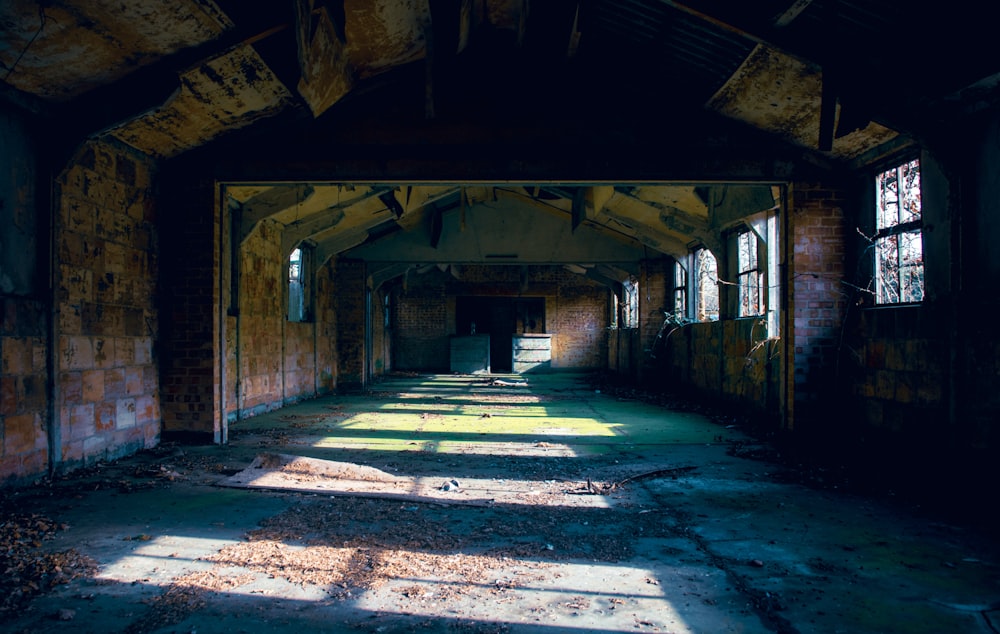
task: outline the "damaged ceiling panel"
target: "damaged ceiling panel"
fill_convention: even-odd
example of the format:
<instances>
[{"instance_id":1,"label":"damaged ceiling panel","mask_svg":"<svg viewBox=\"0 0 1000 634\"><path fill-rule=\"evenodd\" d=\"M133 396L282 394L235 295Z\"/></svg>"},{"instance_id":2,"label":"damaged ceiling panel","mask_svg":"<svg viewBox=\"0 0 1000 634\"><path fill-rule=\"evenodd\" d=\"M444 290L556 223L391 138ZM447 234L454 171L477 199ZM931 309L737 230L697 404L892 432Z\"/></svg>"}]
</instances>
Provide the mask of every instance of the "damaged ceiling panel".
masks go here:
<instances>
[{"instance_id":1,"label":"damaged ceiling panel","mask_svg":"<svg viewBox=\"0 0 1000 634\"><path fill-rule=\"evenodd\" d=\"M124 2L97 0L86 2L55 1L40 3L34 0L5 0L0 11L0 21L3 31L0 41L0 74L6 83L17 89L46 99L65 100L118 79L158 59L180 50L214 39L233 25L224 13L210 0L163 2L156 0L139 0Z\"/></svg>"},{"instance_id":2,"label":"damaged ceiling panel","mask_svg":"<svg viewBox=\"0 0 1000 634\"><path fill-rule=\"evenodd\" d=\"M0 97L68 131L67 147L106 132L154 156L169 159L281 112L282 123L306 121L302 138L312 140L310 124L348 130L360 115L348 105L383 88L387 97L364 113L364 143L379 139L382 122L391 121L415 144L453 143L461 125L462 143L471 148L488 131L496 138L524 133L516 124L530 120L534 130L560 130L577 122L588 127L577 135L624 144L651 138L668 123L713 135L728 118L742 122L773 154L789 152L807 164L850 168L882 149L911 144L939 124L943 112L955 118L988 102L1000 102L1000 60L990 53L989 21L966 13L850 0L764 0L750 4L712 0L613 0L530 2L526 0L361 0L248 3L243 0L112 1L108 0L8 0L0 5ZM265 143L286 134L284 126L259 126ZM661 203L696 216L700 211L680 200ZM531 152L545 154L545 138L530 138ZM684 175L657 174L663 180Z\"/></svg>"},{"instance_id":3,"label":"damaged ceiling panel","mask_svg":"<svg viewBox=\"0 0 1000 634\"><path fill-rule=\"evenodd\" d=\"M327 11L321 10L315 20L315 27L310 19L299 26L303 31L303 50L299 51L302 76L298 84L298 91L309 106L314 116L319 116L347 94L354 85L353 70L344 46ZM306 41L311 30L311 40Z\"/></svg>"},{"instance_id":4,"label":"damaged ceiling panel","mask_svg":"<svg viewBox=\"0 0 1000 634\"><path fill-rule=\"evenodd\" d=\"M782 138L805 147L814 148L819 146L823 82L823 74L818 66L806 63L765 46L758 46L726 83L707 103L707 107L727 116L776 134ZM832 154L845 159L851 159L896 137L898 133L875 123L871 123L862 129L834 139L832 143Z\"/></svg>"},{"instance_id":5,"label":"damaged ceiling panel","mask_svg":"<svg viewBox=\"0 0 1000 634\"><path fill-rule=\"evenodd\" d=\"M290 102L291 94L250 46L243 46L222 57L213 60L182 75L180 79L181 87L168 102L161 107L113 130L112 136L152 156L168 159L184 151L204 144L226 131L241 128L279 112Z\"/></svg>"},{"instance_id":6,"label":"damaged ceiling panel","mask_svg":"<svg viewBox=\"0 0 1000 634\"><path fill-rule=\"evenodd\" d=\"M344 0L346 52L361 77L369 77L393 67L417 60L423 57L425 50L424 29L430 22L430 10L427 2L408 1L404 2L372 2L368 0Z\"/></svg>"},{"instance_id":7,"label":"damaged ceiling panel","mask_svg":"<svg viewBox=\"0 0 1000 634\"><path fill-rule=\"evenodd\" d=\"M633 196L662 210L675 210L699 219L706 223L708 222L708 207L707 202L697 190L696 186L692 185L686 186L680 185L678 186L664 187L654 186L636 187L632 193Z\"/></svg>"}]
</instances>

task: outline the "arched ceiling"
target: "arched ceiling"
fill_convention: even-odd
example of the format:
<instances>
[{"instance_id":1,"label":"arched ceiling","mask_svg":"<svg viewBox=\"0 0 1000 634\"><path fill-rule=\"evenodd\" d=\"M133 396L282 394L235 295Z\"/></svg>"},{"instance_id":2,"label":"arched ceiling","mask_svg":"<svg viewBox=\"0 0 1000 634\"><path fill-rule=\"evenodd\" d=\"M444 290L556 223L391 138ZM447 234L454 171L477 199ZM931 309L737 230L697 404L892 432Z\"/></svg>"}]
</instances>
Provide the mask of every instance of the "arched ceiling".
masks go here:
<instances>
[{"instance_id":1,"label":"arched ceiling","mask_svg":"<svg viewBox=\"0 0 1000 634\"><path fill-rule=\"evenodd\" d=\"M947 137L957 123L997 103L1000 60L990 49L990 21L949 7L854 0L769 0L725 3L707 0L317 0L259 3L242 0L134 0L8 0L0 5L0 100L30 115L56 168L85 139L111 139L173 165L192 163L191 173L221 182L244 239L264 218L282 224L286 251L301 243L314 245L322 258L343 252L370 258L390 247L443 264L486 258L492 250L456 251L450 244L463 215L469 235L501 214L518 240L517 260L589 267L572 243L586 239L609 241L596 251L679 254L694 243L718 249L720 233L735 221L775 204L778 186L796 169L849 170L917 140ZM564 233L572 239L562 256L545 250Z\"/></svg>"},{"instance_id":2,"label":"arched ceiling","mask_svg":"<svg viewBox=\"0 0 1000 634\"><path fill-rule=\"evenodd\" d=\"M703 245L719 253L721 232L747 217L779 207L781 194L779 186L736 184L720 185L663 184L597 185L563 184L438 184L402 185L294 184L229 184L223 189L242 241L251 235L261 221L268 220L281 226L284 253L304 244L315 248L318 264L336 255L365 260L371 271L389 271L387 279L430 263L441 266L475 264L516 265L548 264L567 265L582 273L599 265L632 272L640 260L668 255L681 259L693 246Z\"/></svg>"},{"instance_id":3,"label":"arched ceiling","mask_svg":"<svg viewBox=\"0 0 1000 634\"><path fill-rule=\"evenodd\" d=\"M996 102L1000 63L990 49L989 21L956 9L896 1L874 3L855 0L772 0L724 3L707 0L303 0L251 4L242 0L200 0L112 2L108 0L9 0L0 5L0 98L39 114L59 134L78 139L109 135L155 157L172 158L263 120L281 116L336 117L338 104L393 80L394 71L415 66L424 80L415 93L397 97L418 102L428 120L447 112L450 95L474 92L491 101L517 91L550 102L548 113L557 120L562 109L600 102L594 113L623 115L645 100L673 113L679 108L714 113L835 160L853 160L897 138L930 133L933 127Z\"/></svg>"}]
</instances>

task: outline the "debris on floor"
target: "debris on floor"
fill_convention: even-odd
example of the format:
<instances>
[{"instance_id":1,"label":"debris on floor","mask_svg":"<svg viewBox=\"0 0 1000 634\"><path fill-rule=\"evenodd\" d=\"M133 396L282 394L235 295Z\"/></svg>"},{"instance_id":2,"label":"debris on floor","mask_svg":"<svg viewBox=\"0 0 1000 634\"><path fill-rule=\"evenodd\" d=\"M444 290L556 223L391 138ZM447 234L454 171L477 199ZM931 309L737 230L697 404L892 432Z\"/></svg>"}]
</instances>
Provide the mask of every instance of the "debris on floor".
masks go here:
<instances>
[{"instance_id":1,"label":"debris on floor","mask_svg":"<svg viewBox=\"0 0 1000 634\"><path fill-rule=\"evenodd\" d=\"M72 549L56 552L42 552L43 542L50 539L56 532L68 528L41 515L13 513L4 515L0 527L0 598L0 616L22 609L34 596L50 590L54 586L68 583L77 578L93 574L97 566L93 560Z\"/></svg>"},{"instance_id":2,"label":"debris on floor","mask_svg":"<svg viewBox=\"0 0 1000 634\"><path fill-rule=\"evenodd\" d=\"M604 496L599 500L589 500L579 495L580 491L567 486L568 479L529 480L486 478L464 478L461 487L457 479L448 479L442 484L431 484L424 478L412 476L397 476L367 465L284 454L264 453L257 456L247 468L217 482L218 486L276 491L290 491L440 503L485 506L513 504L568 506L599 506L609 503L634 504L639 502L644 492L622 490L623 484L641 477L666 476L694 468L681 467L636 475L599 487L589 484L589 494ZM613 471L620 473L624 467L618 465Z\"/></svg>"}]
</instances>

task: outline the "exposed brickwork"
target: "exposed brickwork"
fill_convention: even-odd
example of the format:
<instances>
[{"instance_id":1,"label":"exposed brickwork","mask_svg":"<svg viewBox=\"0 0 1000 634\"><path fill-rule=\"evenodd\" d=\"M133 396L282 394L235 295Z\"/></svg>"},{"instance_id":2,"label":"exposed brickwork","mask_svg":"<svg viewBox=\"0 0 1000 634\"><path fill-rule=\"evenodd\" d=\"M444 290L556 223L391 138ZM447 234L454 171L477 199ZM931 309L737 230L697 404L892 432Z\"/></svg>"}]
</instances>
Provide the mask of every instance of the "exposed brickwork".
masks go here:
<instances>
[{"instance_id":1,"label":"exposed brickwork","mask_svg":"<svg viewBox=\"0 0 1000 634\"><path fill-rule=\"evenodd\" d=\"M332 263L322 266L316 275L310 319L304 322L288 322L287 291L288 276L286 256L281 250L282 225L272 220L263 220L242 243L239 257L238 316L232 315L226 317L227 390L226 411L230 421L273 410L294 402L333 390L338 382L335 345L336 317L334 306L336 291L332 279Z\"/></svg>"},{"instance_id":2,"label":"exposed brickwork","mask_svg":"<svg viewBox=\"0 0 1000 634\"><path fill-rule=\"evenodd\" d=\"M122 455L158 442L161 416L158 372L153 347L158 335L158 313L156 305L158 258L152 187L153 162L125 148L105 143L89 143L82 149L59 178L56 199L59 211L54 228L59 260L57 273L58 347L56 358L58 447L57 462L64 468Z\"/></svg>"},{"instance_id":3,"label":"exposed brickwork","mask_svg":"<svg viewBox=\"0 0 1000 634\"><path fill-rule=\"evenodd\" d=\"M365 291L366 283L364 262L338 259L334 264L334 277L337 349L338 367L338 384L343 387L363 385L365 378Z\"/></svg>"},{"instance_id":4,"label":"exposed brickwork","mask_svg":"<svg viewBox=\"0 0 1000 634\"><path fill-rule=\"evenodd\" d=\"M163 329L163 352L161 356L161 380L163 387L163 432L217 435L221 422L216 415L219 398L218 339L219 272L218 267L218 223L214 183L192 180L189 175L178 175L164 183L163 215L171 220L162 224L161 324Z\"/></svg>"},{"instance_id":5,"label":"exposed brickwork","mask_svg":"<svg viewBox=\"0 0 1000 634\"><path fill-rule=\"evenodd\" d=\"M449 306L446 300L446 286L449 282L444 275L435 270L421 276L411 275L407 283L397 296L394 314L394 335L392 340L394 367L400 370L449 371L449 336L456 333L449 326L448 312Z\"/></svg>"},{"instance_id":6,"label":"exposed brickwork","mask_svg":"<svg viewBox=\"0 0 1000 634\"><path fill-rule=\"evenodd\" d=\"M847 278L846 263L846 245L847 223L844 212L845 193L842 188L824 184L798 183L790 187L791 241L793 246L789 261L791 283L788 294L792 313L793 331L784 335L793 338L794 404L797 420L814 419L836 402L837 360L840 333L847 304L842 285Z\"/></svg>"},{"instance_id":7,"label":"exposed brickwork","mask_svg":"<svg viewBox=\"0 0 1000 634\"><path fill-rule=\"evenodd\" d=\"M668 308L668 296L673 290L673 258L668 258L653 260L646 260L641 263L641 272L639 280L639 306L640 316L641 346L643 351L651 350L664 320L665 312Z\"/></svg>"},{"instance_id":8,"label":"exposed brickwork","mask_svg":"<svg viewBox=\"0 0 1000 634\"><path fill-rule=\"evenodd\" d=\"M557 293L553 307L555 313L547 318L548 327L552 335L552 369L594 369L604 367L607 356L607 328L609 324L607 314L609 290L572 273L566 272L557 283Z\"/></svg>"},{"instance_id":9,"label":"exposed brickwork","mask_svg":"<svg viewBox=\"0 0 1000 634\"><path fill-rule=\"evenodd\" d=\"M372 351L373 357L372 364L374 376L379 376L391 370L391 331L386 328L385 319L386 303L387 299L384 287L373 294L372 319L373 342Z\"/></svg>"},{"instance_id":10,"label":"exposed brickwork","mask_svg":"<svg viewBox=\"0 0 1000 634\"><path fill-rule=\"evenodd\" d=\"M337 291L334 282L334 273L333 262L329 261L319 269L317 277L316 296L316 353L318 373L318 384L320 393L325 393L336 389L338 385L337 324L335 304Z\"/></svg>"},{"instance_id":11,"label":"exposed brickwork","mask_svg":"<svg viewBox=\"0 0 1000 634\"><path fill-rule=\"evenodd\" d=\"M283 359L283 335L287 312L284 287L287 277L284 258L281 252L281 225L272 220L263 220L243 243L240 253L239 312L240 367L232 370L238 371L240 380L240 407L242 415L267 411L283 405L284 387L283 367L288 359ZM297 346L293 343L291 347L293 361Z\"/></svg>"},{"instance_id":12,"label":"exposed brickwork","mask_svg":"<svg viewBox=\"0 0 1000 634\"><path fill-rule=\"evenodd\" d=\"M524 297L545 297L546 329L552 336L552 369L584 369L604 367L608 355L607 328L608 289L557 266L506 267L502 266L463 266L460 270L460 278L435 270L422 275L410 275L406 284L394 299L392 344L394 368L401 370L447 371L449 367L449 337L455 334L455 298L463 296Z\"/></svg>"},{"instance_id":13,"label":"exposed brickwork","mask_svg":"<svg viewBox=\"0 0 1000 634\"><path fill-rule=\"evenodd\" d=\"M48 318L44 303L25 299L0 298L0 444L0 482L28 477L45 472L49 464L47 430L49 414L47 392L48 371L47 366L47 338Z\"/></svg>"}]
</instances>

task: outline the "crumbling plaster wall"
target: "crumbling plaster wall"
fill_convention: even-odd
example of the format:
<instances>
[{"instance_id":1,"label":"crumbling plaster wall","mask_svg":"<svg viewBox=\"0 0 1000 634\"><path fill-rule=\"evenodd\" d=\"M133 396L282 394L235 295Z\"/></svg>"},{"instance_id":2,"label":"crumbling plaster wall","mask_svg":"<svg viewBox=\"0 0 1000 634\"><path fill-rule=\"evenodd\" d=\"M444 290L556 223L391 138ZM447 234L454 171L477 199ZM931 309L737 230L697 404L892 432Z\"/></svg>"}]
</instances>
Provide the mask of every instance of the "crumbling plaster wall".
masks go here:
<instances>
[{"instance_id":1,"label":"crumbling plaster wall","mask_svg":"<svg viewBox=\"0 0 1000 634\"><path fill-rule=\"evenodd\" d=\"M723 403L738 405L745 411L768 416L776 421L779 413L780 357L777 353L778 340L768 339L760 318L744 318L669 326L664 333L665 341L657 350L658 385L662 388L690 390Z\"/></svg>"},{"instance_id":2,"label":"crumbling plaster wall","mask_svg":"<svg viewBox=\"0 0 1000 634\"><path fill-rule=\"evenodd\" d=\"M159 262L153 184L157 168L151 159L125 146L103 142L88 142L79 150L56 181L54 231L58 262L55 272L57 352L55 356L54 461L61 470L129 453L158 443L161 422L159 370L154 345L158 338L157 282Z\"/></svg>"}]
</instances>

